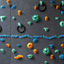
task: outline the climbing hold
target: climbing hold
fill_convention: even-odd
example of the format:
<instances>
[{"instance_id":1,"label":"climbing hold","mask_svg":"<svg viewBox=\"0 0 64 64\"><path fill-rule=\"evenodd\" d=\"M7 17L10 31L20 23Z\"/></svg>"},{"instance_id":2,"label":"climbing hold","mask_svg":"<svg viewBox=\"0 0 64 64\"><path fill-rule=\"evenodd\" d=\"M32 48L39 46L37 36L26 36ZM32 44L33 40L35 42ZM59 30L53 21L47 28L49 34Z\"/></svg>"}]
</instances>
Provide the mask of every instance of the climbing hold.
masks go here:
<instances>
[{"instance_id":1,"label":"climbing hold","mask_svg":"<svg viewBox=\"0 0 64 64\"><path fill-rule=\"evenodd\" d=\"M37 43L38 41L37 37L36 39L35 37L33 40L33 43Z\"/></svg>"},{"instance_id":2,"label":"climbing hold","mask_svg":"<svg viewBox=\"0 0 64 64\"><path fill-rule=\"evenodd\" d=\"M7 42L6 47L10 48L12 46L8 43Z\"/></svg>"},{"instance_id":3,"label":"climbing hold","mask_svg":"<svg viewBox=\"0 0 64 64\"><path fill-rule=\"evenodd\" d=\"M40 1L40 4L41 6L44 5L44 1Z\"/></svg>"},{"instance_id":4,"label":"climbing hold","mask_svg":"<svg viewBox=\"0 0 64 64\"><path fill-rule=\"evenodd\" d=\"M33 14L32 19L34 22L38 22L40 19L39 15L34 15Z\"/></svg>"},{"instance_id":5,"label":"climbing hold","mask_svg":"<svg viewBox=\"0 0 64 64\"><path fill-rule=\"evenodd\" d=\"M49 31L48 27L44 27L43 29L46 33L47 32Z\"/></svg>"},{"instance_id":6,"label":"climbing hold","mask_svg":"<svg viewBox=\"0 0 64 64\"><path fill-rule=\"evenodd\" d=\"M17 47L21 47L21 44L17 44Z\"/></svg>"},{"instance_id":7,"label":"climbing hold","mask_svg":"<svg viewBox=\"0 0 64 64\"><path fill-rule=\"evenodd\" d=\"M19 60L19 59L23 59L25 57L22 55L21 55L14 56L14 59Z\"/></svg>"},{"instance_id":8,"label":"climbing hold","mask_svg":"<svg viewBox=\"0 0 64 64\"><path fill-rule=\"evenodd\" d=\"M36 49L34 49L33 52L35 54L39 51Z\"/></svg>"},{"instance_id":9,"label":"climbing hold","mask_svg":"<svg viewBox=\"0 0 64 64\"><path fill-rule=\"evenodd\" d=\"M60 54L59 57L60 60L64 60L64 54Z\"/></svg>"},{"instance_id":10,"label":"climbing hold","mask_svg":"<svg viewBox=\"0 0 64 64\"><path fill-rule=\"evenodd\" d=\"M64 27L64 21L60 21L60 27Z\"/></svg>"},{"instance_id":11,"label":"climbing hold","mask_svg":"<svg viewBox=\"0 0 64 64\"><path fill-rule=\"evenodd\" d=\"M57 49L53 52L58 53L59 53L59 50Z\"/></svg>"},{"instance_id":12,"label":"climbing hold","mask_svg":"<svg viewBox=\"0 0 64 64\"><path fill-rule=\"evenodd\" d=\"M31 23L33 22L29 21L26 23L30 26L33 24Z\"/></svg>"},{"instance_id":13,"label":"climbing hold","mask_svg":"<svg viewBox=\"0 0 64 64\"><path fill-rule=\"evenodd\" d=\"M48 61L44 61L44 64L48 64Z\"/></svg>"},{"instance_id":14,"label":"climbing hold","mask_svg":"<svg viewBox=\"0 0 64 64\"><path fill-rule=\"evenodd\" d=\"M6 16L0 16L1 22L3 22L5 20Z\"/></svg>"},{"instance_id":15,"label":"climbing hold","mask_svg":"<svg viewBox=\"0 0 64 64\"><path fill-rule=\"evenodd\" d=\"M0 52L4 54L5 52L6 51L2 48L1 47Z\"/></svg>"},{"instance_id":16,"label":"climbing hold","mask_svg":"<svg viewBox=\"0 0 64 64\"><path fill-rule=\"evenodd\" d=\"M18 16L21 16L22 13L21 10L18 10Z\"/></svg>"},{"instance_id":17,"label":"climbing hold","mask_svg":"<svg viewBox=\"0 0 64 64\"><path fill-rule=\"evenodd\" d=\"M5 5L1 5L0 8L5 8Z\"/></svg>"},{"instance_id":18,"label":"climbing hold","mask_svg":"<svg viewBox=\"0 0 64 64\"><path fill-rule=\"evenodd\" d=\"M62 16L64 13L64 11L61 11Z\"/></svg>"},{"instance_id":19,"label":"climbing hold","mask_svg":"<svg viewBox=\"0 0 64 64\"><path fill-rule=\"evenodd\" d=\"M50 56L51 61L52 60L54 59L54 55L52 53Z\"/></svg>"},{"instance_id":20,"label":"climbing hold","mask_svg":"<svg viewBox=\"0 0 64 64\"><path fill-rule=\"evenodd\" d=\"M32 49L33 47L33 42L32 44L31 42L27 44L27 48Z\"/></svg>"},{"instance_id":21,"label":"climbing hold","mask_svg":"<svg viewBox=\"0 0 64 64\"><path fill-rule=\"evenodd\" d=\"M15 16L12 16L12 20L16 20Z\"/></svg>"},{"instance_id":22,"label":"climbing hold","mask_svg":"<svg viewBox=\"0 0 64 64\"><path fill-rule=\"evenodd\" d=\"M56 9L58 10L59 9L59 5L56 5Z\"/></svg>"},{"instance_id":23,"label":"climbing hold","mask_svg":"<svg viewBox=\"0 0 64 64\"><path fill-rule=\"evenodd\" d=\"M45 55L48 55L50 52L49 48L45 48L42 50Z\"/></svg>"},{"instance_id":24,"label":"climbing hold","mask_svg":"<svg viewBox=\"0 0 64 64\"><path fill-rule=\"evenodd\" d=\"M14 53L15 55L16 51L13 47L12 52L13 53Z\"/></svg>"},{"instance_id":25,"label":"climbing hold","mask_svg":"<svg viewBox=\"0 0 64 64\"><path fill-rule=\"evenodd\" d=\"M6 3L9 4L10 2L10 0L6 0Z\"/></svg>"},{"instance_id":26,"label":"climbing hold","mask_svg":"<svg viewBox=\"0 0 64 64\"><path fill-rule=\"evenodd\" d=\"M17 6L13 5L12 4L11 9L16 9L16 7Z\"/></svg>"},{"instance_id":27,"label":"climbing hold","mask_svg":"<svg viewBox=\"0 0 64 64\"><path fill-rule=\"evenodd\" d=\"M48 21L48 16L45 16L45 21Z\"/></svg>"},{"instance_id":28,"label":"climbing hold","mask_svg":"<svg viewBox=\"0 0 64 64\"><path fill-rule=\"evenodd\" d=\"M32 59L33 57L33 55L31 54L29 54L27 55L28 59Z\"/></svg>"},{"instance_id":29,"label":"climbing hold","mask_svg":"<svg viewBox=\"0 0 64 64\"><path fill-rule=\"evenodd\" d=\"M64 48L64 44L63 43L60 45L63 49Z\"/></svg>"},{"instance_id":30,"label":"climbing hold","mask_svg":"<svg viewBox=\"0 0 64 64\"><path fill-rule=\"evenodd\" d=\"M59 17L55 17L55 20L59 20Z\"/></svg>"},{"instance_id":31,"label":"climbing hold","mask_svg":"<svg viewBox=\"0 0 64 64\"><path fill-rule=\"evenodd\" d=\"M35 10L37 10L38 8L35 4L33 8Z\"/></svg>"},{"instance_id":32,"label":"climbing hold","mask_svg":"<svg viewBox=\"0 0 64 64\"><path fill-rule=\"evenodd\" d=\"M54 47L54 45L53 44L49 44L49 46L52 50Z\"/></svg>"},{"instance_id":33,"label":"climbing hold","mask_svg":"<svg viewBox=\"0 0 64 64\"><path fill-rule=\"evenodd\" d=\"M18 26L21 27L22 27L22 25L19 21L18 23Z\"/></svg>"},{"instance_id":34,"label":"climbing hold","mask_svg":"<svg viewBox=\"0 0 64 64\"><path fill-rule=\"evenodd\" d=\"M5 42L5 39L3 38L0 39L2 41L0 42Z\"/></svg>"}]
</instances>

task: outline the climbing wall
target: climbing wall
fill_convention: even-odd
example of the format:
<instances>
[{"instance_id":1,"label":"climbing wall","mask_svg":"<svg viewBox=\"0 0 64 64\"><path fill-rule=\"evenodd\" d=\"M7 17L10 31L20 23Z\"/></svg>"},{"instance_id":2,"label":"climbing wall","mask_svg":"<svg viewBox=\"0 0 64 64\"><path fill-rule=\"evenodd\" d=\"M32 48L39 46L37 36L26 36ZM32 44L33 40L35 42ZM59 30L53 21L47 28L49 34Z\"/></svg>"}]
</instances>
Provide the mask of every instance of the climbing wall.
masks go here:
<instances>
[{"instance_id":1,"label":"climbing wall","mask_svg":"<svg viewBox=\"0 0 64 64\"><path fill-rule=\"evenodd\" d=\"M35 0L8 0L4 1L6 0L1 0L0 5L0 25L2 29L2 30L0 29L1 33L0 31L0 42L1 40L0 47L0 63L3 64L64 64L64 30L63 32L64 26L64 11L63 9L64 5L64 1L60 0L59 1L57 0L37 0L39 1ZM3 60L5 61L2 61Z\"/></svg>"}]
</instances>

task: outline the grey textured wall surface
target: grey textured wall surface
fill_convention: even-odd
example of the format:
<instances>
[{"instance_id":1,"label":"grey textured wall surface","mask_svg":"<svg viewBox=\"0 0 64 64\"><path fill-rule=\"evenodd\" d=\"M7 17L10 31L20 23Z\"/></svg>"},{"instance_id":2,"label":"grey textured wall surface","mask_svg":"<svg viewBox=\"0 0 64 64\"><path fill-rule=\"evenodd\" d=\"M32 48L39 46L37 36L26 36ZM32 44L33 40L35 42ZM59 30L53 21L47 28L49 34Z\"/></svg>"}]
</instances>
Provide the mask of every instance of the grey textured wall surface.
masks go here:
<instances>
[{"instance_id":1,"label":"grey textured wall surface","mask_svg":"<svg viewBox=\"0 0 64 64\"><path fill-rule=\"evenodd\" d=\"M56 8L51 8L50 5L49 0L44 0L45 4L46 2L47 10L45 12L41 12L37 10L38 11L34 11L33 8L33 7L36 3L36 5L38 4L40 0L11 0L11 3L15 5L16 5L17 8L15 10L11 10L8 6L4 9L0 9L0 16L5 15L7 16L6 20L2 23L1 21L0 24L1 25L3 29L2 33L0 33L0 34L4 34L17 35L22 35L26 34L33 35L44 35L48 36L57 35L64 34L64 28L61 28L59 25L59 23L61 19L62 21L64 17L64 16L60 14L60 11L55 9ZM60 49L62 53L62 48L60 46L60 42L64 40L63 38L61 39L45 40L47 39L39 39L38 43L34 44L34 47L39 50L39 54L34 55L34 59L30 60L27 58L27 54L28 54L32 53L33 55L33 53L32 50L27 49L26 45L27 45L28 42L32 42L32 39L27 38L23 39L17 39L11 38L7 38L5 43L3 44L4 43L0 43L0 48L4 48L6 50L6 54L5 55L1 54L0 55L0 64L43 64L44 59L45 60L48 60L49 64L64 64L64 61L62 61L58 59L58 55L56 55L56 59L52 60L49 60L51 59L47 56L46 56L42 53L42 49L48 46L49 43L53 43L55 45L56 49ZM32 26L28 26L27 23L30 19L32 22L32 17L34 14L38 14L41 18L41 21L38 23L34 23L34 21ZM17 23L20 22L26 27L26 32L21 34L22 33L18 33L16 29L17 29ZM23 54L25 58L21 60L14 60L14 59L13 57L18 54ZM21 9L23 14L19 17L17 14L17 12L20 8ZM43 31L43 27L47 27L51 30L49 32L45 32ZM6 43L10 43L11 44L11 48L9 49L5 47L5 45ZM12 54L11 51L12 48L14 48L18 51L17 52L16 54ZM47 15L50 19L50 20L46 22L44 20L44 16L45 16ZM17 43L21 43L22 47L21 48L17 48L16 45ZM55 16L59 16L60 18L60 20L58 21L55 21ZM13 17L11 16L15 16L16 17L16 21L15 21L11 19ZM57 3L61 3L60 2L61 1L55 0L58 1ZM52 52L54 51L53 49Z\"/></svg>"}]
</instances>

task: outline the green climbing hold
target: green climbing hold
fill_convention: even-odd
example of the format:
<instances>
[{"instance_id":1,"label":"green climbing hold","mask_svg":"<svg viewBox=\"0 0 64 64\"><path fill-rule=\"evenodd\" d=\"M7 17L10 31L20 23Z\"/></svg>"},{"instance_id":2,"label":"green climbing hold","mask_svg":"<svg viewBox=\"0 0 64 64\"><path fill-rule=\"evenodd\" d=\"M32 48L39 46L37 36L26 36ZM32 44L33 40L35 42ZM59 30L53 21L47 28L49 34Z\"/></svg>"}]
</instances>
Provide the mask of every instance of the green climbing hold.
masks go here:
<instances>
[{"instance_id":1,"label":"green climbing hold","mask_svg":"<svg viewBox=\"0 0 64 64\"><path fill-rule=\"evenodd\" d=\"M50 52L49 48L45 48L42 50L45 55L48 55Z\"/></svg>"},{"instance_id":2,"label":"green climbing hold","mask_svg":"<svg viewBox=\"0 0 64 64\"><path fill-rule=\"evenodd\" d=\"M16 51L13 47L12 52L12 53L16 53Z\"/></svg>"},{"instance_id":3,"label":"green climbing hold","mask_svg":"<svg viewBox=\"0 0 64 64\"><path fill-rule=\"evenodd\" d=\"M60 27L64 27L64 21L61 21L60 23Z\"/></svg>"},{"instance_id":4,"label":"green climbing hold","mask_svg":"<svg viewBox=\"0 0 64 64\"><path fill-rule=\"evenodd\" d=\"M0 16L1 22L3 22L5 20L6 16Z\"/></svg>"},{"instance_id":5,"label":"green climbing hold","mask_svg":"<svg viewBox=\"0 0 64 64\"><path fill-rule=\"evenodd\" d=\"M32 22L30 21L27 22L28 25L32 25Z\"/></svg>"},{"instance_id":6,"label":"green climbing hold","mask_svg":"<svg viewBox=\"0 0 64 64\"><path fill-rule=\"evenodd\" d=\"M43 28L46 33L49 29L48 28L48 27L45 27Z\"/></svg>"},{"instance_id":7,"label":"green climbing hold","mask_svg":"<svg viewBox=\"0 0 64 64\"><path fill-rule=\"evenodd\" d=\"M23 25L19 22L18 21L18 26L21 27Z\"/></svg>"},{"instance_id":8,"label":"green climbing hold","mask_svg":"<svg viewBox=\"0 0 64 64\"><path fill-rule=\"evenodd\" d=\"M59 20L59 17L55 17L55 20Z\"/></svg>"},{"instance_id":9,"label":"green climbing hold","mask_svg":"<svg viewBox=\"0 0 64 64\"><path fill-rule=\"evenodd\" d=\"M61 1L62 6L64 6L64 1Z\"/></svg>"},{"instance_id":10,"label":"green climbing hold","mask_svg":"<svg viewBox=\"0 0 64 64\"><path fill-rule=\"evenodd\" d=\"M48 61L44 61L44 64L48 64Z\"/></svg>"},{"instance_id":11,"label":"green climbing hold","mask_svg":"<svg viewBox=\"0 0 64 64\"><path fill-rule=\"evenodd\" d=\"M29 54L27 55L28 59L32 59L33 57L33 55L31 54Z\"/></svg>"},{"instance_id":12,"label":"green climbing hold","mask_svg":"<svg viewBox=\"0 0 64 64\"><path fill-rule=\"evenodd\" d=\"M58 53L59 53L59 50L57 49L53 52Z\"/></svg>"},{"instance_id":13,"label":"green climbing hold","mask_svg":"<svg viewBox=\"0 0 64 64\"><path fill-rule=\"evenodd\" d=\"M15 16L12 16L12 20L16 20Z\"/></svg>"},{"instance_id":14,"label":"green climbing hold","mask_svg":"<svg viewBox=\"0 0 64 64\"><path fill-rule=\"evenodd\" d=\"M2 48L1 47L0 52L4 54L5 52L6 51Z\"/></svg>"},{"instance_id":15,"label":"green climbing hold","mask_svg":"<svg viewBox=\"0 0 64 64\"><path fill-rule=\"evenodd\" d=\"M38 22L40 19L39 15L34 15L33 14L32 19L34 22Z\"/></svg>"},{"instance_id":16,"label":"green climbing hold","mask_svg":"<svg viewBox=\"0 0 64 64\"><path fill-rule=\"evenodd\" d=\"M40 5L43 5L45 3L42 1L40 1Z\"/></svg>"}]
</instances>

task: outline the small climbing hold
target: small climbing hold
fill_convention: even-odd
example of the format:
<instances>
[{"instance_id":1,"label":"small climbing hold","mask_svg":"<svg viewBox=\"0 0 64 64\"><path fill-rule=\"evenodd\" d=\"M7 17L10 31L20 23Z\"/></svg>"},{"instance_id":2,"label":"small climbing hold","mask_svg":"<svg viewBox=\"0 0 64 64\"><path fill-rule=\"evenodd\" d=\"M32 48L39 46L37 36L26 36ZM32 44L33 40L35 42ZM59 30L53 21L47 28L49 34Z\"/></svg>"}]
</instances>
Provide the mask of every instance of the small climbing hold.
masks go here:
<instances>
[{"instance_id":1,"label":"small climbing hold","mask_svg":"<svg viewBox=\"0 0 64 64\"><path fill-rule=\"evenodd\" d=\"M48 27L44 27L43 29L46 33L47 31L48 33L49 29Z\"/></svg>"},{"instance_id":2,"label":"small climbing hold","mask_svg":"<svg viewBox=\"0 0 64 64\"><path fill-rule=\"evenodd\" d=\"M56 9L58 10L59 9L59 5L56 5Z\"/></svg>"},{"instance_id":3,"label":"small climbing hold","mask_svg":"<svg viewBox=\"0 0 64 64\"><path fill-rule=\"evenodd\" d=\"M21 27L22 27L22 25L19 21L18 23L18 26Z\"/></svg>"},{"instance_id":4,"label":"small climbing hold","mask_svg":"<svg viewBox=\"0 0 64 64\"><path fill-rule=\"evenodd\" d=\"M47 62L45 59L44 64L48 64L48 60Z\"/></svg>"},{"instance_id":5,"label":"small climbing hold","mask_svg":"<svg viewBox=\"0 0 64 64\"><path fill-rule=\"evenodd\" d=\"M16 52L16 51L13 47L12 52L14 55Z\"/></svg>"},{"instance_id":6,"label":"small climbing hold","mask_svg":"<svg viewBox=\"0 0 64 64\"><path fill-rule=\"evenodd\" d=\"M41 51L46 55L48 55L50 52L49 48L45 48Z\"/></svg>"},{"instance_id":7,"label":"small climbing hold","mask_svg":"<svg viewBox=\"0 0 64 64\"><path fill-rule=\"evenodd\" d=\"M29 54L27 55L28 59L32 59L33 57L33 55L31 54Z\"/></svg>"},{"instance_id":8,"label":"small climbing hold","mask_svg":"<svg viewBox=\"0 0 64 64\"><path fill-rule=\"evenodd\" d=\"M12 16L12 20L16 20L15 16Z\"/></svg>"},{"instance_id":9,"label":"small climbing hold","mask_svg":"<svg viewBox=\"0 0 64 64\"><path fill-rule=\"evenodd\" d=\"M35 4L33 8L35 10L37 10L38 8Z\"/></svg>"},{"instance_id":10,"label":"small climbing hold","mask_svg":"<svg viewBox=\"0 0 64 64\"><path fill-rule=\"evenodd\" d=\"M0 52L4 54L5 52L6 51L2 48L1 47Z\"/></svg>"},{"instance_id":11,"label":"small climbing hold","mask_svg":"<svg viewBox=\"0 0 64 64\"><path fill-rule=\"evenodd\" d=\"M5 42L5 39L3 38L0 39L2 41L0 42Z\"/></svg>"},{"instance_id":12,"label":"small climbing hold","mask_svg":"<svg viewBox=\"0 0 64 64\"><path fill-rule=\"evenodd\" d=\"M44 1L40 1L40 2L41 7L44 3Z\"/></svg>"},{"instance_id":13,"label":"small climbing hold","mask_svg":"<svg viewBox=\"0 0 64 64\"><path fill-rule=\"evenodd\" d=\"M55 20L59 20L59 17L55 17Z\"/></svg>"},{"instance_id":14,"label":"small climbing hold","mask_svg":"<svg viewBox=\"0 0 64 64\"><path fill-rule=\"evenodd\" d=\"M5 8L5 5L1 5L0 8Z\"/></svg>"},{"instance_id":15,"label":"small climbing hold","mask_svg":"<svg viewBox=\"0 0 64 64\"><path fill-rule=\"evenodd\" d=\"M54 47L54 45L53 44L49 44L49 46L52 50Z\"/></svg>"},{"instance_id":16,"label":"small climbing hold","mask_svg":"<svg viewBox=\"0 0 64 64\"><path fill-rule=\"evenodd\" d=\"M64 11L61 11L62 16L64 13Z\"/></svg>"},{"instance_id":17,"label":"small climbing hold","mask_svg":"<svg viewBox=\"0 0 64 64\"><path fill-rule=\"evenodd\" d=\"M48 16L45 16L45 21L48 21Z\"/></svg>"},{"instance_id":18,"label":"small climbing hold","mask_svg":"<svg viewBox=\"0 0 64 64\"><path fill-rule=\"evenodd\" d=\"M60 54L59 57L60 60L64 60L64 54Z\"/></svg>"},{"instance_id":19,"label":"small climbing hold","mask_svg":"<svg viewBox=\"0 0 64 64\"><path fill-rule=\"evenodd\" d=\"M6 47L10 48L12 46L8 43L7 42Z\"/></svg>"},{"instance_id":20,"label":"small climbing hold","mask_svg":"<svg viewBox=\"0 0 64 64\"><path fill-rule=\"evenodd\" d=\"M16 7L17 6L13 5L12 4L11 9L16 9Z\"/></svg>"},{"instance_id":21,"label":"small climbing hold","mask_svg":"<svg viewBox=\"0 0 64 64\"><path fill-rule=\"evenodd\" d=\"M18 10L18 16L21 16L22 12L21 10Z\"/></svg>"},{"instance_id":22,"label":"small climbing hold","mask_svg":"<svg viewBox=\"0 0 64 64\"><path fill-rule=\"evenodd\" d=\"M39 51L36 49L34 49L33 52L35 54Z\"/></svg>"},{"instance_id":23,"label":"small climbing hold","mask_svg":"<svg viewBox=\"0 0 64 64\"><path fill-rule=\"evenodd\" d=\"M38 22L40 19L39 15L34 15L33 14L32 19L34 22Z\"/></svg>"},{"instance_id":24,"label":"small climbing hold","mask_svg":"<svg viewBox=\"0 0 64 64\"><path fill-rule=\"evenodd\" d=\"M6 3L9 4L10 2L10 0L6 0Z\"/></svg>"},{"instance_id":25,"label":"small climbing hold","mask_svg":"<svg viewBox=\"0 0 64 64\"><path fill-rule=\"evenodd\" d=\"M18 44L15 46L20 47L21 47L21 44Z\"/></svg>"},{"instance_id":26,"label":"small climbing hold","mask_svg":"<svg viewBox=\"0 0 64 64\"><path fill-rule=\"evenodd\" d=\"M52 53L50 56L51 61L52 60L54 59L54 55Z\"/></svg>"},{"instance_id":27,"label":"small climbing hold","mask_svg":"<svg viewBox=\"0 0 64 64\"><path fill-rule=\"evenodd\" d=\"M64 48L64 44L63 43L60 45L63 49Z\"/></svg>"},{"instance_id":28,"label":"small climbing hold","mask_svg":"<svg viewBox=\"0 0 64 64\"><path fill-rule=\"evenodd\" d=\"M3 22L5 20L6 16L0 16L1 22Z\"/></svg>"},{"instance_id":29,"label":"small climbing hold","mask_svg":"<svg viewBox=\"0 0 64 64\"><path fill-rule=\"evenodd\" d=\"M23 59L25 57L22 55L21 55L14 56L14 59L19 60L19 59Z\"/></svg>"},{"instance_id":30,"label":"small climbing hold","mask_svg":"<svg viewBox=\"0 0 64 64\"><path fill-rule=\"evenodd\" d=\"M64 21L60 21L60 27L64 27Z\"/></svg>"},{"instance_id":31,"label":"small climbing hold","mask_svg":"<svg viewBox=\"0 0 64 64\"><path fill-rule=\"evenodd\" d=\"M57 49L53 52L58 53L59 53L59 50Z\"/></svg>"},{"instance_id":32,"label":"small climbing hold","mask_svg":"<svg viewBox=\"0 0 64 64\"><path fill-rule=\"evenodd\" d=\"M33 43L28 43L27 46L27 48L32 49L33 47Z\"/></svg>"},{"instance_id":33,"label":"small climbing hold","mask_svg":"<svg viewBox=\"0 0 64 64\"><path fill-rule=\"evenodd\" d=\"M37 37L36 39L35 37L33 40L33 43L37 43L38 41Z\"/></svg>"},{"instance_id":34,"label":"small climbing hold","mask_svg":"<svg viewBox=\"0 0 64 64\"><path fill-rule=\"evenodd\" d=\"M26 23L30 26L33 24L31 23L33 22L29 21Z\"/></svg>"}]
</instances>

